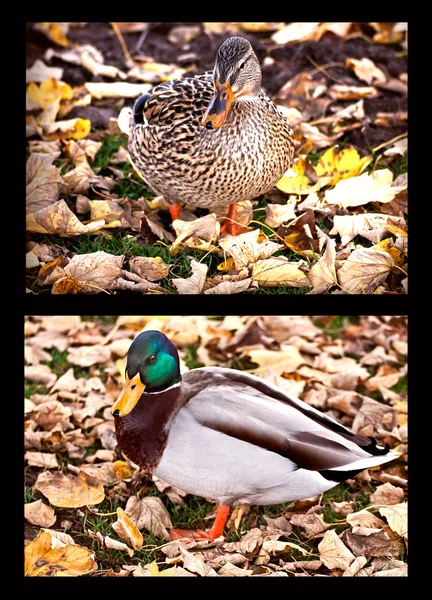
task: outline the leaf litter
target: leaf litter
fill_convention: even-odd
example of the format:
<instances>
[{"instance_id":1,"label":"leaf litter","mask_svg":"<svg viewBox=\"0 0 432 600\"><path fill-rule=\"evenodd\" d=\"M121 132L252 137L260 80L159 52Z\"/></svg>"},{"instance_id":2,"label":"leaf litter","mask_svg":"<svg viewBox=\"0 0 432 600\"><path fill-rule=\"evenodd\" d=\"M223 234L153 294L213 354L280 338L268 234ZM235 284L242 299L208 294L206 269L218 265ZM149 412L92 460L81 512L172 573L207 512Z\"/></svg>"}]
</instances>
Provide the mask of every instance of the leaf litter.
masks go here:
<instances>
[{"instance_id":1,"label":"leaf litter","mask_svg":"<svg viewBox=\"0 0 432 600\"><path fill-rule=\"evenodd\" d=\"M65 316L32 316L25 319L26 347L43 351L50 358L32 366L42 370L42 379L33 371L26 371L25 449L26 485L25 516L26 572L28 576L80 575L133 576L343 576L384 575L406 576L407 538L407 393L400 384L406 377L406 317L360 317L354 320L344 317L218 317L133 316L112 318ZM234 507L223 539L216 542L167 541L171 527L207 528L215 507L145 473L118 453L110 407L122 388L127 349L140 330L159 328L174 340L179 350L183 371L204 364L241 368L288 389L294 384L300 398L362 435L371 435L401 453L398 461L362 473L317 497L271 507ZM58 363L58 344L65 359Z\"/></svg>"},{"instance_id":2,"label":"leaf litter","mask_svg":"<svg viewBox=\"0 0 432 600\"><path fill-rule=\"evenodd\" d=\"M119 294L128 289L145 294L268 293L268 287L283 293L300 288L301 293L398 294L407 292L407 65L407 27L405 23L232 23L170 24L74 23L29 23L29 37L37 30L47 37L48 49L38 48L38 42L28 48L26 125L28 141L26 225L29 236L26 249L27 284L29 293L78 294L96 293ZM277 184L262 197L238 205L238 220L254 237L246 237L249 253L220 232L223 213L209 214L183 206L180 219L171 224L166 203L157 200L131 166L126 154L130 109L135 99L157 83L210 70L214 61L214 47L229 34L240 34L250 39L262 64L264 89L289 118L294 129L296 150L294 163ZM118 245L115 254L124 263L117 278L100 277L94 286L66 272L71 261L91 262L92 243ZM51 264L33 251L45 236L56 236L57 244L65 250L60 263ZM149 270L135 267L139 259L160 258L159 277L156 281ZM393 260L373 254L358 261L357 249L382 251ZM93 143L93 152L77 154L72 144ZM152 43L143 54L139 45L143 33ZM108 155L101 154L115 138L116 148ZM305 67L302 56L312 57ZM203 265L198 277L196 263Z\"/></svg>"}]
</instances>

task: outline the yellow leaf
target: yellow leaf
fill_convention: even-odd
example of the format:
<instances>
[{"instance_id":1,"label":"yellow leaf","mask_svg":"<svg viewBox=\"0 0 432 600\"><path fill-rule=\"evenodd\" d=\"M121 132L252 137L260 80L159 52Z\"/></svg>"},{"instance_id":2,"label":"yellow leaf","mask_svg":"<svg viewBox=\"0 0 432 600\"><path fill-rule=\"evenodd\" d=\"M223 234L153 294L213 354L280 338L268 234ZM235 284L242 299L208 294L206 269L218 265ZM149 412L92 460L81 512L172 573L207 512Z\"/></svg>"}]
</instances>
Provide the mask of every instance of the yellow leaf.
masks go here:
<instances>
[{"instance_id":1,"label":"yellow leaf","mask_svg":"<svg viewBox=\"0 0 432 600\"><path fill-rule=\"evenodd\" d=\"M174 575L177 570L177 567L174 567L160 571L158 566L156 562L154 561L148 565L148 568L151 576L155 577L158 576L158 577L163 576L170 576Z\"/></svg>"},{"instance_id":2,"label":"yellow leaf","mask_svg":"<svg viewBox=\"0 0 432 600\"><path fill-rule=\"evenodd\" d=\"M217 266L217 270L222 271L229 271L234 269L235 267L235 263L233 258L229 257L227 260L221 263Z\"/></svg>"},{"instance_id":3,"label":"yellow leaf","mask_svg":"<svg viewBox=\"0 0 432 600\"><path fill-rule=\"evenodd\" d=\"M306 276L298 267L298 263L289 262L286 257L281 256L277 257L273 257L263 260L259 260L252 266L252 280L257 282L264 287L269 287L283 285L294 287L311 287L309 281Z\"/></svg>"},{"instance_id":4,"label":"yellow leaf","mask_svg":"<svg viewBox=\"0 0 432 600\"><path fill-rule=\"evenodd\" d=\"M83 506L99 504L105 498L104 488L102 484L94 483L91 477L83 472L79 473L78 477L70 475L66 475L60 472L51 473L46 471L39 475L35 485L36 489L46 496L53 506L68 508L75 508Z\"/></svg>"},{"instance_id":5,"label":"yellow leaf","mask_svg":"<svg viewBox=\"0 0 432 600\"><path fill-rule=\"evenodd\" d=\"M335 185L340 180L349 178L360 174L373 159L367 156L361 159L359 153L353 148L346 148L340 151L337 150L337 147L332 147L321 157L315 168L317 175L321 177L331 177L331 185Z\"/></svg>"},{"instance_id":6,"label":"yellow leaf","mask_svg":"<svg viewBox=\"0 0 432 600\"><path fill-rule=\"evenodd\" d=\"M383 280L384 281L393 268L394 263L392 257L385 252L381 252L370 248L365 248L353 251L337 273L341 287L345 293L373 293Z\"/></svg>"},{"instance_id":7,"label":"yellow leaf","mask_svg":"<svg viewBox=\"0 0 432 600\"><path fill-rule=\"evenodd\" d=\"M122 508L118 507L117 510L117 515L118 519L112 526L118 535L127 542L128 545L135 550L137 550L141 548L143 544L143 536L129 517Z\"/></svg>"},{"instance_id":8,"label":"yellow leaf","mask_svg":"<svg viewBox=\"0 0 432 600\"><path fill-rule=\"evenodd\" d=\"M296 175L292 176L284 176L280 179L276 185L276 187L285 193L290 194L306 195L320 189L321 186L318 184L311 184L310 180L304 175Z\"/></svg>"},{"instance_id":9,"label":"yellow leaf","mask_svg":"<svg viewBox=\"0 0 432 600\"><path fill-rule=\"evenodd\" d=\"M116 478L122 480L130 478L132 476L132 472L129 466L126 462L121 460L118 460L113 463Z\"/></svg>"},{"instance_id":10,"label":"yellow leaf","mask_svg":"<svg viewBox=\"0 0 432 600\"><path fill-rule=\"evenodd\" d=\"M50 39L60 46L67 47L69 44L69 42L66 35L69 29L69 23L40 22L39 27L47 36Z\"/></svg>"},{"instance_id":11,"label":"yellow leaf","mask_svg":"<svg viewBox=\"0 0 432 600\"><path fill-rule=\"evenodd\" d=\"M401 236L405 238L409 237L408 236L406 229L404 229L395 224L388 222L386 226L386 229L391 233L397 236Z\"/></svg>"},{"instance_id":12,"label":"yellow leaf","mask_svg":"<svg viewBox=\"0 0 432 600\"><path fill-rule=\"evenodd\" d=\"M387 238L382 240L372 248L381 251L386 252L393 258L394 264L401 267L404 263L406 258L404 254L398 250L394 244L393 240L391 238Z\"/></svg>"},{"instance_id":13,"label":"yellow leaf","mask_svg":"<svg viewBox=\"0 0 432 600\"><path fill-rule=\"evenodd\" d=\"M72 88L66 83L59 81L52 77L49 77L38 86L34 81L27 86L27 95L30 101L37 103L40 108L45 109L52 104L58 99L71 99L73 95Z\"/></svg>"},{"instance_id":14,"label":"yellow leaf","mask_svg":"<svg viewBox=\"0 0 432 600\"><path fill-rule=\"evenodd\" d=\"M71 544L56 548L51 548L52 540L52 535L44 531L39 534L37 538L28 544L25 548L25 561L24 576L77 576L86 574L97 570L97 563L95 562L93 553L88 549L75 544Z\"/></svg>"}]
</instances>

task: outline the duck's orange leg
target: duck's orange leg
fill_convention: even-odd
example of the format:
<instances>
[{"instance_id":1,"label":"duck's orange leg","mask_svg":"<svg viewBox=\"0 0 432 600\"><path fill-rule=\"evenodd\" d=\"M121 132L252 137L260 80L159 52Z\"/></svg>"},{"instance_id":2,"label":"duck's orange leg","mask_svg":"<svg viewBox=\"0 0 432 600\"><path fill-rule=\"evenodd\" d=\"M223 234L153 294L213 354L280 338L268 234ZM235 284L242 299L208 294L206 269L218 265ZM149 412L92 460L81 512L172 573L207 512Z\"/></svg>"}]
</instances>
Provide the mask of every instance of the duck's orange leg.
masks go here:
<instances>
[{"instance_id":1,"label":"duck's orange leg","mask_svg":"<svg viewBox=\"0 0 432 600\"><path fill-rule=\"evenodd\" d=\"M175 529L170 530L170 534L169 539L174 540L184 538L200 541L205 540L214 540L222 536L224 527L228 517L230 509L229 505L225 506L219 505L217 506L216 517L213 525L209 531L197 530Z\"/></svg>"},{"instance_id":2,"label":"duck's orange leg","mask_svg":"<svg viewBox=\"0 0 432 600\"><path fill-rule=\"evenodd\" d=\"M236 219L236 203L229 205L229 211L227 217L225 217L223 225L221 227L221 233L227 233L231 235L236 236L249 230L247 228L239 224L235 223Z\"/></svg>"},{"instance_id":3,"label":"duck's orange leg","mask_svg":"<svg viewBox=\"0 0 432 600\"><path fill-rule=\"evenodd\" d=\"M179 204L175 204L169 206L170 213L173 221L177 219L179 219L181 210L181 208Z\"/></svg>"}]
</instances>

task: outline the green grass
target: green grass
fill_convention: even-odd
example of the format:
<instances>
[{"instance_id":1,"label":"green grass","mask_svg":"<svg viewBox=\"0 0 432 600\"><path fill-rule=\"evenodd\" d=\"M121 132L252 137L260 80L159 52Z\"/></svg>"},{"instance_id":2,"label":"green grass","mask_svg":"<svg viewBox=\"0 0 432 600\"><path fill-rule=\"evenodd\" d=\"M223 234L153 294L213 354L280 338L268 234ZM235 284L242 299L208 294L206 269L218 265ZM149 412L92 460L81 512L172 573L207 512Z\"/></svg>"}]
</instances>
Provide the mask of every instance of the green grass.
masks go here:
<instances>
[{"instance_id":1,"label":"green grass","mask_svg":"<svg viewBox=\"0 0 432 600\"><path fill-rule=\"evenodd\" d=\"M48 392L48 388L38 383L34 383L26 381L25 382L24 388L25 398L30 399L31 396L35 394L47 394Z\"/></svg>"},{"instance_id":2,"label":"green grass","mask_svg":"<svg viewBox=\"0 0 432 600\"><path fill-rule=\"evenodd\" d=\"M102 140L102 145L96 154L91 168L101 168L110 166L113 157L120 147L120 146L127 147L127 136L120 134L116 134L112 135L103 135ZM112 165L117 168L119 165Z\"/></svg>"},{"instance_id":3,"label":"green grass","mask_svg":"<svg viewBox=\"0 0 432 600\"><path fill-rule=\"evenodd\" d=\"M334 339L340 337L340 336L344 329L350 325L359 325L360 321L360 317L356 316L333 316L329 324L320 320L320 318L312 317L311 318L314 324L325 331L325 333Z\"/></svg>"}]
</instances>

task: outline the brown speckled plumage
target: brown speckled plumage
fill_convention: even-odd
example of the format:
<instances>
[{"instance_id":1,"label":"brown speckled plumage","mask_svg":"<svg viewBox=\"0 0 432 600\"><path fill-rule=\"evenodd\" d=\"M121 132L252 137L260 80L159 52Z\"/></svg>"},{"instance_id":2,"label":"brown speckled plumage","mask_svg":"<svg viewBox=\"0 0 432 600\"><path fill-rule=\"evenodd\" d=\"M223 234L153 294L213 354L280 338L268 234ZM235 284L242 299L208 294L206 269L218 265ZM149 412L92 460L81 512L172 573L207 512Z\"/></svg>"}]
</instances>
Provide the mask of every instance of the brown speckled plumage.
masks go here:
<instances>
[{"instance_id":1,"label":"brown speckled plumage","mask_svg":"<svg viewBox=\"0 0 432 600\"><path fill-rule=\"evenodd\" d=\"M131 134L129 140L129 153L135 166L149 186L170 204L187 203L193 206L211 209L258 197L276 184L291 163L294 150L292 130L287 120L259 86L261 74L258 62L248 42L240 38L231 38L219 50L214 72L192 77L165 82L156 86L143 104L142 111L145 118L143 123L135 123L131 116ZM249 57L248 66L258 72L258 90L239 98L235 96L225 121L218 129L207 130L201 123L215 90L214 80L216 76L222 84L226 78L234 87L243 73L234 71L243 54Z\"/></svg>"}]
</instances>

